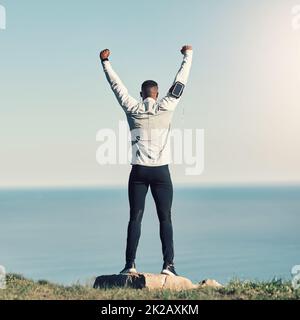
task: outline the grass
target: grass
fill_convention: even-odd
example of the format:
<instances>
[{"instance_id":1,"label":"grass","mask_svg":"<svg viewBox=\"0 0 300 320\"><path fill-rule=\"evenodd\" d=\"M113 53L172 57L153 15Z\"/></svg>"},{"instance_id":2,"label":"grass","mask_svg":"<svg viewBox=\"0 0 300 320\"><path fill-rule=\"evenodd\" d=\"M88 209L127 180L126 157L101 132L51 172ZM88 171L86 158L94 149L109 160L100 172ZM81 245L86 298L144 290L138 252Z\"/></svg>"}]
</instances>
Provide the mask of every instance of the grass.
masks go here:
<instances>
[{"instance_id":1,"label":"grass","mask_svg":"<svg viewBox=\"0 0 300 320\"><path fill-rule=\"evenodd\" d=\"M16 274L8 274L6 280L7 284L6 289L0 291L0 300L118 300L153 300L157 299L164 300L182 300L256 300L291 300L300 299L300 289L294 290L289 281L275 280L267 282L256 282L233 280L228 283L224 288L218 289L206 288L189 290L185 290L177 292L169 290L161 290L151 291L147 289L128 289L122 288L100 289L93 289L91 284L64 286L51 283L45 280L33 281Z\"/></svg>"}]
</instances>

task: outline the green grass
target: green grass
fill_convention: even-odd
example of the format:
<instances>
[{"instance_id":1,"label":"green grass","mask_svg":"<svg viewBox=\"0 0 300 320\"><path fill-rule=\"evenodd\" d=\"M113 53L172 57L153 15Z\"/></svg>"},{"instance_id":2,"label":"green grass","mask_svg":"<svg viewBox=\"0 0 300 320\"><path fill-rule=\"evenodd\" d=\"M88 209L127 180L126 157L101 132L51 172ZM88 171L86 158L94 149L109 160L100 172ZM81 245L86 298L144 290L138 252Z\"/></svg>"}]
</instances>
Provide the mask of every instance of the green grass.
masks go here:
<instances>
[{"instance_id":1,"label":"green grass","mask_svg":"<svg viewBox=\"0 0 300 320\"><path fill-rule=\"evenodd\" d=\"M256 282L233 280L228 283L224 288L218 289L206 288L180 291L178 292L167 290L161 290L151 291L147 289L128 289L122 288L100 289L93 289L91 284L66 286L54 284L44 280L34 281L27 279L20 275L14 274L8 274L6 280L7 284L7 288L0 291L0 300L87 300L112 300L116 299L129 300L137 300L148 299L153 300L158 299L169 300L167 299L186 300L229 300L233 299L238 300L253 299L258 300L273 299L300 299L300 289L296 290L293 289L290 282L279 280L274 280L267 282Z\"/></svg>"}]
</instances>

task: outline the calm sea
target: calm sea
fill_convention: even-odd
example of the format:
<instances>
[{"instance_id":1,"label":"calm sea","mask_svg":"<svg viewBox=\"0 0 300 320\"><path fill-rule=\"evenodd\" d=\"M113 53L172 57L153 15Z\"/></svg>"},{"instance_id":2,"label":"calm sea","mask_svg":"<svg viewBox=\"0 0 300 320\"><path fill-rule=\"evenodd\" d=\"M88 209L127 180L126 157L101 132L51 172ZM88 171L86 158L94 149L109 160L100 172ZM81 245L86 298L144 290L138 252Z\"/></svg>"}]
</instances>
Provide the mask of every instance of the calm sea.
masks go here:
<instances>
[{"instance_id":1,"label":"calm sea","mask_svg":"<svg viewBox=\"0 0 300 320\"><path fill-rule=\"evenodd\" d=\"M207 278L212 278L224 283L233 278L260 280L270 280L275 277L289 279L291 268L300 263L300 187L202 188L174 188L173 219L175 258L174 262L178 273L189 278L194 282ZM0 265L4 265L8 272L20 273L32 279L45 279L59 283L68 284L77 282L86 283L94 276L117 273L124 267L126 234L129 215L126 189L53 189L0 191ZM149 192L142 225L142 232L137 253L136 263L139 271L156 273L161 271L162 259L158 220L153 201Z\"/></svg>"}]
</instances>

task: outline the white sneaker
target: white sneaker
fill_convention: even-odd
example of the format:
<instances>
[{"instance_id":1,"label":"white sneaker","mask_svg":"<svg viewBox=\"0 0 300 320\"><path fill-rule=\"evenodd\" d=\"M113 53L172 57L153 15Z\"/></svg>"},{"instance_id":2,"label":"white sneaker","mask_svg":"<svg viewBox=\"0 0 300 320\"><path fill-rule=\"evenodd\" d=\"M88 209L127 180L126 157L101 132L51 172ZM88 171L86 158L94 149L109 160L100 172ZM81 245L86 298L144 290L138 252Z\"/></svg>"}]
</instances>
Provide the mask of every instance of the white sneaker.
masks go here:
<instances>
[{"instance_id":1,"label":"white sneaker","mask_svg":"<svg viewBox=\"0 0 300 320\"><path fill-rule=\"evenodd\" d=\"M178 276L178 275L175 270L174 264L164 264L163 267L162 272L161 270L161 274L164 274L172 276Z\"/></svg>"},{"instance_id":2,"label":"white sneaker","mask_svg":"<svg viewBox=\"0 0 300 320\"><path fill-rule=\"evenodd\" d=\"M120 274L135 273L137 273L136 266L134 262L132 263L126 264L123 270L120 271Z\"/></svg>"}]
</instances>

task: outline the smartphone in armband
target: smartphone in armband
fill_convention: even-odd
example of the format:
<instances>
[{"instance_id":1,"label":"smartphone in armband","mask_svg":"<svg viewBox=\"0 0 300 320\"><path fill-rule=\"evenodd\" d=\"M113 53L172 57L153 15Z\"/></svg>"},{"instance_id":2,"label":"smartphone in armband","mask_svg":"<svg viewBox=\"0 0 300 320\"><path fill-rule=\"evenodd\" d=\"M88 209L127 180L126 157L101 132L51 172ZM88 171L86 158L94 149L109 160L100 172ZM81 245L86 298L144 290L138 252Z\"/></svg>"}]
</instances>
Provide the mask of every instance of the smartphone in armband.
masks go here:
<instances>
[{"instance_id":1,"label":"smartphone in armband","mask_svg":"<svg viewBox=\"0 0 300 320\"><path fill-rule=\"evenodd\" d=\"M185 86L184 84L178 81L171 87L171 88L169 92L172 96L178 99L179 98L180 98L184 90Z\"/></svg>"}]
</instances>

